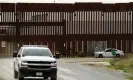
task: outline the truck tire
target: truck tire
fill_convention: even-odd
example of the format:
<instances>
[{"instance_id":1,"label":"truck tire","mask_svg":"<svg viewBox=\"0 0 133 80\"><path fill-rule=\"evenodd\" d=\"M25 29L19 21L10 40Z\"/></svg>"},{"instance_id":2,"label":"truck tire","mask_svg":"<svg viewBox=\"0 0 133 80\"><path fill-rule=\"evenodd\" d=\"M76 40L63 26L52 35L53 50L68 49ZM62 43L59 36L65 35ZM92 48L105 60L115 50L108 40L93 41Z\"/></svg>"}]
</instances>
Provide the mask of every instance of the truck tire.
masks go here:
<instances>
[{"instance_id":1,"label":"truck tire","mask_svg":"<svg viewBox=\"0 0 133 80\"><path fill-rule=\"evenodd\" d=\"M51 80L57 80L57 78L51 78Z\"/></svg>"},{"instance_id":2,"label":"truck tire","mask_svg":"<svg viewBox=\"0 0 133 80\"><path fill-rule=\"evenodd\" d=\"M24 80L24 78L22 77L18 77L18 80Z\"/></svg>"},{"instance_id":3,"label":"truck tire","mask_svg":"<svg viewBox=\"0 0 133 80\"><path fill-rule=\"evenodd\" d=\"M14 68L14 78L17 79L18 77L18 73Z\"/></svg>"},{"instance_id":4,"label":"truck tire","mask_svg":"<svg viewBox=\"0 0 133 80\"><path fill-rule=\"evenodd\" d=\"M116 54L116 57L119 58L120 56L120 54Z\"/></svg>"},{"instance_id":5,"label":"truck tire","mask_svg":"<svg viewBox=\"0 0 133 80\"><path fill-rule=\"evenodd\" d=\"M103 55L101 54L98 55L99 58L103 58Z\"/></svg>"},{"instance_id":6,"label":"truck tire","mask_svg":"<svg viewBox=\"0 0 133 80\"><path fill-rule=\"evenodd\" d=\"M44 79L48 79L48 77L44 77Z\"/></svg>"},{"instance_id":7,"label":"truck tire","mask_svg":"<svg viewBox=\"0 0 133 80\"><path fill-rule=\"evenodd\" d=\"M18 72L18 80L24 80L24 77L21 77L20 72Z\"/></svg>"}]
</instances>

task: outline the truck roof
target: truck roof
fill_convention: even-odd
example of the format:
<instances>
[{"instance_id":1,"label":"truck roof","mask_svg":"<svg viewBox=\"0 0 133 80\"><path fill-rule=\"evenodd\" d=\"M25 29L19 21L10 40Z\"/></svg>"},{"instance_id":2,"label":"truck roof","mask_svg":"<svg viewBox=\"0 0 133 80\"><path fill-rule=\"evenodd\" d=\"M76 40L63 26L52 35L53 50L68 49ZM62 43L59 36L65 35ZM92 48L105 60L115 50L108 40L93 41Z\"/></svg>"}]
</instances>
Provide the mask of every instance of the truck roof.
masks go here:
<instances>
[{"instance_id":1,"label":"truck roof","mask_svg":"<svg viewBox=\"0 0 133 80\"><path fill-rule=\"evenodd\" d=\"M22 48L27 49L50 49L45 45L23 45Z\"/></svg>"},{"instance_id":2,"label":"truck roof","mask_svg":"<svg viewBox=\"0 0 133 80\"><path fill-rule=\"evenodd\" d=\"M47 47L47 45L23 45L23 47Z\"/></svg>"}]
</instances>

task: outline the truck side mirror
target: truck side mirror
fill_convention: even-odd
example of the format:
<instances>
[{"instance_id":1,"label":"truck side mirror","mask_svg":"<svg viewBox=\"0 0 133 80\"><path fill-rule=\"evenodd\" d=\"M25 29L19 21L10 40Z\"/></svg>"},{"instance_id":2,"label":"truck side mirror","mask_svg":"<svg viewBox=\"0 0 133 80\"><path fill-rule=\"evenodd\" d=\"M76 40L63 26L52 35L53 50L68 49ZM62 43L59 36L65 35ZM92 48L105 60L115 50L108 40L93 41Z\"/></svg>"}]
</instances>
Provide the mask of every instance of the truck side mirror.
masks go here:
<instances>
[{"instance_id":1,"label":"truck side mirror","mask_svg":"<svg viewBox=\"0 0 133 80\"><path fill-rule=\"evenodd\" d=\"M20 54L17 56L20 57Z\"/></svg>"},{"instance_id":2,"label":"truck side mirror","mask_svg":"<svg viewBox=\"0 0 133 80\"><path fill-rule=\"evenodd\" d=\"M17 51L14 51L13 53L13 57L17 57Z\"/></svg>"}]
</instances>

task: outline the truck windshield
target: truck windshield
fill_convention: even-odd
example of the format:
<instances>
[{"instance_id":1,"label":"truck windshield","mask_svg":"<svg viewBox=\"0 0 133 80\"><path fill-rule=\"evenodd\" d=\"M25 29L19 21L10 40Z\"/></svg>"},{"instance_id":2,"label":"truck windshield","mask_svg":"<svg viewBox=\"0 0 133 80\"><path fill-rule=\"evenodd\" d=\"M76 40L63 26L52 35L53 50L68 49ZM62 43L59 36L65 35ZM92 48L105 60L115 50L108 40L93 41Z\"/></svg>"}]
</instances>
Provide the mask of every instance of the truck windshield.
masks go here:
<instances>
[{"instance_id":1,"label":"truck windshield","mask_svg":"<svg viewBox=\"0 0 133 80\"><path fill-rule=\"evenodd\" d=\"M22 56L47 56L52 57L51 51L48 49L24 49Z\"/></svg>"}]
</instances>

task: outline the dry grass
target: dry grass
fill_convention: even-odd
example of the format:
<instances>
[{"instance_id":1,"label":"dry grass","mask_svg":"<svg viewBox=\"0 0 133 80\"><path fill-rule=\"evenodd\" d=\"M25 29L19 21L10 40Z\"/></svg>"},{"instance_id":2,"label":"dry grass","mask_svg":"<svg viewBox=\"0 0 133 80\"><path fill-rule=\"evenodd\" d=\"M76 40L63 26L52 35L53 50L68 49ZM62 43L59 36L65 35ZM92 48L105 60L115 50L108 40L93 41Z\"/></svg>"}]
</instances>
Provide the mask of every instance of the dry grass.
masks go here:
<instances>
[{"instance_id":1,"label":"dry grass","mask_svg":"<svg viewBox=\"0 0 133 80\"><path fill-rule=\"evenodd\" d=\"M111 66L109 66L115 69L120 69L127 73L129 75L127 75L129 80L133 80L133 54L130 54L126 55L126 57L112 60L110 62Z\"/></svg>"}]
</instances>

